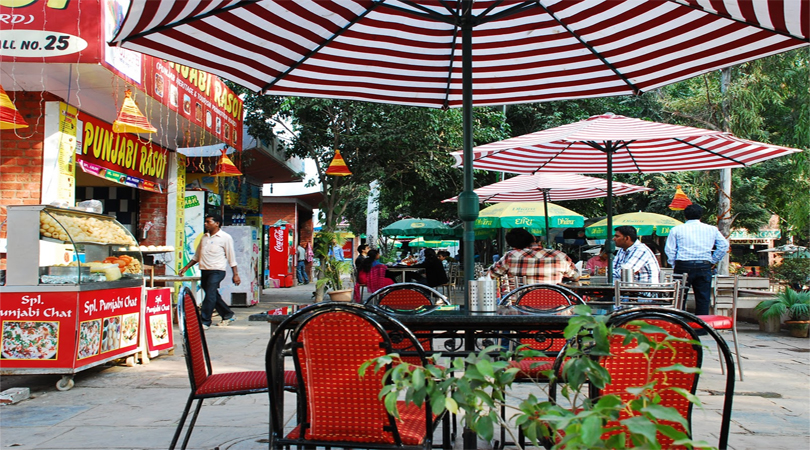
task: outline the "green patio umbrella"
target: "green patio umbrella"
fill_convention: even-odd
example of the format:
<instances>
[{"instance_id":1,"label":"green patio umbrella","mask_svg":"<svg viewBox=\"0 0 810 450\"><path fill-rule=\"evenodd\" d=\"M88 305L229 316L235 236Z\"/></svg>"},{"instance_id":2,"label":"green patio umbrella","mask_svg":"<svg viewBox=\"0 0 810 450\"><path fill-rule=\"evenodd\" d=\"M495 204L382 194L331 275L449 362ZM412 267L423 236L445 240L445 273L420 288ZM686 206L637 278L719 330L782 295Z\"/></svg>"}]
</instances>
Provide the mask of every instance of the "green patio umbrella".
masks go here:
<instances>
[{"instance_id":1,"label":"green patio umbrella","mask_svg":"<svg viewBox=\"0 0 810 450\"><path fill-rule=\"evenodd\" d=\"M617 226L627 225L635 227L639 236L648 236L654 233L658 236L667 236L672 228L677 225L681 225L683 222L665 215L653 213L636 212L613 216L613 231ZM603 239L608 239L607 226L607 219L604 219L586 227L586 236L590 238Z\"/></svg>"},{"instance_id":2,"label":"green patio umbrella","mask_svg":"<svg viewBox=\"0 0 810 450\"><path fill-rule=\"evenodd\" d=\"M452 234L452 228L438 220L430 219L408 218L399 220L383 228L380 232L386 236L407 236L411 237L428 236L444 236Z\"/></svg>"},{"instance_id":3,"label":"green patio umbrella","mask_svg":"<svg viewBox=\"0 0 810 450\"><path fill-rule=\"evenodd\" d=\"M488 207L480 211L479 217L475 222L475 228L491 229L504 228L526 228L533 234L547 236L549 228L560 228L583 227L585 217L573 211L553 203L537 202L501 202Z\"/></svg>"},{"instance_id":4,"label":"green patio umbrella","mask_svg":"<svg viewBox=\"0 0 810 450\"><path fill-rule=\"evenodd\" d=\"M415 239L409 243L409 247L420 248L422 247L427 248L433 248L454 247L459 245L458 240L435 240L429 237L428 238L420 237Z\"/></svg>"}]
</instances>

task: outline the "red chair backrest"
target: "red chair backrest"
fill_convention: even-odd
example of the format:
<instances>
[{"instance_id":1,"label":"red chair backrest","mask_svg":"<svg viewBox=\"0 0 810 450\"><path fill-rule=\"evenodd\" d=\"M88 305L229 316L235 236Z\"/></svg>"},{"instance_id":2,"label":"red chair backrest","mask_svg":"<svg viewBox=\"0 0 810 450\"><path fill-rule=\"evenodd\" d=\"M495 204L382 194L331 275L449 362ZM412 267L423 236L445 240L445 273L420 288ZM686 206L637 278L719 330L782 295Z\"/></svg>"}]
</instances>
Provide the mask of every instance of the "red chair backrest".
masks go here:
<instances>
[{"instance_id":1,"label":"red chair backrest","mask_svg":"<svg viewBox=\"0 0 810 450\"><path fill-rule=\"evenodd\" d=\"M540 288L542 289L532 289L519 298L517 304L537 309L554 309L561 306L569 306L571 303L567 296L561 292L554 290Z\"/></svg>"},{"instance_id":2,"label":"red chair backrest","mask_svg":"<svg viewBox=\"0 0 810 450\"><path fill-rule=\"evenodd\" d=\"M680 394L666 388L679 387L694 393L698 379L697 374L678 372L680 371L656 372L657 369L680 363L687 367L699 367L702 363L702 347L683 342L673 342L672 347L659 350L653 355L649 364L642 353L631 353L626 350L636 348L635 340L624 346L622 336L612 336L610 342L611 356L601 358L600 363L610 373L611 381L598 395L617 394L625 403L635 397L627 392L627 388L645 385L650 381L648 377L656 382L655 389L662 399L660 405L676 408L685 418L690 419L692 403ZM687 339L695 339L694 335L683 326L676 322L660 319L642 319L665 330L672 336ZM663 448L671 448L672 440L658 432L657 439ZM649 334L649 339L659 342L665 337L660 334ZM632 416L625 408L620 415L620 421ZM664 422L682 431L686 431L682 426L674 422ZM619 426L619 422L607 423L606 426ZM621 325L629 329L637 328L636 325ZM603 439L619 431L604 434ZM627 445L632 445L628 438Z\"/></svg>"},{"instance_id":3,"label":"red chair backrest","mask_svg":"<svg viewBox=\"0 0 810 450\"><path fill-rule=\"evenodd\" d=\"M404 288L390 291L381 298L379 300L378 304L381 306L386 306L398 310L414 310L422 306L430 306L433 304L429 298L424 294L412 289Z\"/></svg>"},{"instance_id":4,"label":"red chair backrest","mask_svg":"<svg viewBox=\"0 0 810 450\"><path fill-rule=\"evenodd\" d=\"M307 420L309 425L305 432L306 439L334 441L394 443L389 416L378 396L382 385L383 370L376 373L370 368L362 378L358 373L358 367L370 359L385 355L386 351L383 347L384 337L373 324L357 315L345 312L333 312L316 315L305 323L300 330L297 340L300 344L296 354L305 387Z\"/></svg>"},{"instance_id":5,"label":"red chair backrest","mask_svg":"<svg viewBox=\"0 0 810 450\"><path fill-rule=\"evenodd\" d=\"M517 296L516 305L542 310L553 310L557 308L571 305L575 303L563 292L552 287L533 287L528 285L523 288L527 291L523 294ZM558 332L547 333L545 337L543 333L537 333L534 338L526 338L518 340L521 345L526 345L535 350L553 353L559 352L564 346L566 341ZM543 358L532 358L532 359L553 361L554 355Z\"/></svg>"},{"instance_id":6,"label":"red chair backrest","mask_svg":"<svg viewBox=\"0 0 810 450\"><path fill-rule=\"evenodd\" d=\"M196 300L190 290L186 288L181 290L182 315L181 316L183 324L182 331L183 331L187 364L192 384L192 389L196 391L197 388L203 384L210 374L210 370L201 322L197 308Z\"/></svg>"}]
</instances>

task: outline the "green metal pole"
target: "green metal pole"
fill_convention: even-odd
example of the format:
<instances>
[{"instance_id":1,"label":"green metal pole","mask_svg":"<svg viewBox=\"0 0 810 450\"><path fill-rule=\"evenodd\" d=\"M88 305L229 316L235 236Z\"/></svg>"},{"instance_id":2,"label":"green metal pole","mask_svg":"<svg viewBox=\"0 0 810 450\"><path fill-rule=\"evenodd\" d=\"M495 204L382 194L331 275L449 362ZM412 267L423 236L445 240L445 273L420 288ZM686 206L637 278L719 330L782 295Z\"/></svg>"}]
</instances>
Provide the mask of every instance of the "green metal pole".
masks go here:
<instances>
[{"instance_id":1,"label":"green metal pole","mask_svg":"<svg viewBox=\"0 0 810 450\"><path fill-rule=\"evenodd\" d=\"M474 244L475 240L474 223L478 216L479 210L478 196L473 192L473 108L472 59L472 37L471 2L465 5L464 16L461 23L462 31L462 85L463 107L462 111L463 129L463 169L464 181L463 190L459 197L458 207L459 211L459 217L463 222L463 257L465 286L464 290L465 298L465 305L469 311L470 304L468 280L474 280Z\"/></svg>"}]
</instances>

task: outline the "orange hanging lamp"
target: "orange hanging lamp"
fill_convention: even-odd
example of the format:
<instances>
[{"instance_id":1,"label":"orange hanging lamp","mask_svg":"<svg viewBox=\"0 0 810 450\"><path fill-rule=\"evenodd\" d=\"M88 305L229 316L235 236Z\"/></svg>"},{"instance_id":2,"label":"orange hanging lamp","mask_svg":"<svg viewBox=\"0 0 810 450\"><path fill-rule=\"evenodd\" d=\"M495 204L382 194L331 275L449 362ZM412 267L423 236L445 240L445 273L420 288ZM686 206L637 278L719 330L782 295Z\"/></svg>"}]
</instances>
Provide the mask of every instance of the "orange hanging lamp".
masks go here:
<instances>
[{"instance_id":1,"label":"orange hanging lamp","mask_svg":"<svg viewBox=\"0 0 810 450\"><path fill-rule=\"evenodd\" d=\"M1 84L0 86L0 130L25 128L29 126L15 106Z\"/></svg>"},{"instance_id":2,"label":"orange hanging lamp","mask_svg":"<svg viewBox=\"0 0 810 450\"><path fill-rule=\"evenodd\" d=\"M117 119L113 123L113 131L117 133L157 133L156 128L151 125L147 119L141 112L132 97L132 91L128 88L125 92L125 98Z\"/></svg>"},{"instance_id":3,"label":"orange hanging lamp","mask_svg":"<svg viewBox=\"0 0 810 450\"><path fill-rule=\"evenodd\" d=\"M218 165L216 171L214 175L220 177L239 176L243 176L242 172L238 169L232 161L226 154L226 150L222 150L222 154L219 160Z\"/></svg>"},{"instance_id":4,"label":"orange hanging lamp","mask_svg":"<svg viewBox=\"0 0 810 450\"><path fill-rule=\"evenodd\" d=\"M330 163L325 175L340 176L347 176L352 175L352 172L350 171L341 155L339 150L335 150L335 155Z\"/></svg>"},{"instance_id":5,"label":"orange hanging lamp","mask_svg":"<svg viewBox=\"0 0 810 450\"><path fill-rule=\"evenodd\" d=\"M682 188L679 184L676 189L675 195L672 201L669 205L669 209L678 211L683 210L688 206L692 204L690 200L686 195L682 189Z\"/></svg>"}]
</instances>

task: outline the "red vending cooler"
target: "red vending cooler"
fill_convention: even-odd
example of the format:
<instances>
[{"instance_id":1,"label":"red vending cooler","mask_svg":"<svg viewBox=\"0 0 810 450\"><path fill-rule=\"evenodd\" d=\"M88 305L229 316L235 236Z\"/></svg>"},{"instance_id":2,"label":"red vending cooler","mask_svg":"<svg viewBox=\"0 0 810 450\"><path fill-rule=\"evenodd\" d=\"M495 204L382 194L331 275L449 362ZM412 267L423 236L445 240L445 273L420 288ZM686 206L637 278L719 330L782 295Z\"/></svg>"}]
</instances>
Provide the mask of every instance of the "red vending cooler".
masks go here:
<instances>
[{"instance_id":1,"label":"red vending cooler","mask_svg":"<svg viewBox=\"0 0 810 450\"><path fill-rule=\"evenodd\" d=\"M292 287L294 284L294 276L295 272L294 257L295 251L293 243L294 241L294 233L290 224L284 224L282 225L271 225L268 230L268 266L269 278L277 280L279 287Z\"/></svg>"}]
</instances>

